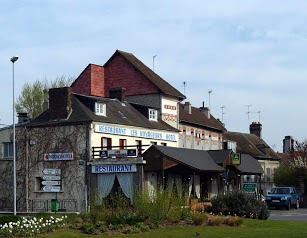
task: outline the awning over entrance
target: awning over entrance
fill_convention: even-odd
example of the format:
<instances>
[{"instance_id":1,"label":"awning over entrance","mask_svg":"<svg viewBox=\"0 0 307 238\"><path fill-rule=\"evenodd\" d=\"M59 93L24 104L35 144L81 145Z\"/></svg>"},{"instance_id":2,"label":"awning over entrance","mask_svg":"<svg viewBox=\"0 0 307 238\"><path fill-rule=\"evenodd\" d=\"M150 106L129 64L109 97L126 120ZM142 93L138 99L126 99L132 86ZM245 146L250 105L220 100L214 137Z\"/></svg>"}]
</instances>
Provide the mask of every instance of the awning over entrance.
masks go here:
<instances>
[{"instance_id":1,"label":"awning over entrance","mask_svg":"<svg viewBox=\"0 0 307 238\"><path fill-rule=\"evenodd\" d=\"M164 157L167 157L168 160L171 160L177 164L183 165L197 170L211 172L219 172L224 170L224 168L216 164L207 151L201 150L190 149L173 147L154 145L152 145L149 149L144 152L143 156L146 161L146 165L147 169L158 169L162 167Z\"/></svg>"}]
</instances>

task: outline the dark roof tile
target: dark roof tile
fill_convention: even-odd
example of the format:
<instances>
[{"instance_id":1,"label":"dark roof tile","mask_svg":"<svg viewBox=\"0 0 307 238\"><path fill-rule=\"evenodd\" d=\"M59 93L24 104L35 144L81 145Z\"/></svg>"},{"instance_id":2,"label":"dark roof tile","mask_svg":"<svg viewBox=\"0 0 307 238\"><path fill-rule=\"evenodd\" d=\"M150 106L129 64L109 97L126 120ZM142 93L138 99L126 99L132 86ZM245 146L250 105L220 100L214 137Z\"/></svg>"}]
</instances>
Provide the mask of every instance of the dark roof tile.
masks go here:
<instances>
[{"instance_id":1,"label":"dark roof tile","mask_svg":"<svg viewBox=\"0 0 307 238\"><path fill-rule=\"evenodd\" d=\"M200 126L208 127L209 128L218 130L222 131L226 131L226 129L222 124L221 122L211 115L210 114L210 119L199 110L201 109L191 106L191 114L188 113L187 110L184 109L184 105L183 104L179 104L179 117L181 122L191 123L192 124L196 124Z\"/></svg>"},{"instance_id":2,"label":"dark roof tile","mask_svg":"<svg viewBox=\"0 0 307 238\"><path fill-rule=\"evenodd\" d=\"M31 122L30 126L59 123L67 123L94 122L109 123L122 125L133 126L141 127L151 129L166 130L176 132L178 132L178 130L172 127L163 121L162 120L156 121L151 121L139 112L132 106L127 102L123 104L116 99L103 98L99 97L92 96L88 96L76 94L72 94L72 112L68 119L65 119L53 121L50 121L49 110L45 111ZM99 116L95 114L94 109L94 103L97 101L105 102L107 106L106 111L107 116Z\"/></svg>"},{"instance_id":3,"label":"dark roof tile","mask_svg":"<svg viewBox=\"0 0 307 238\"><path fill-rule=\"evenodd\" d=\"M220 166L216 164L207 151L201 150L190 149L173 147L154 145L153 145L146 151L145 151L143 155L146 160L146 154L151 150L149 149L155 148L161 152L164 155L180 163L194 168L195 169L202 171L209 171L214 172L223 171L224 169Z\"/></svg>"},{"instance_id":4,"label":"dark roof tile","mask_svg":"<svg viewBox=\"0 0 307 238\"><path fill-rule=\"evenodd\" d=\"M253 134L226 131L223 135L223 139L225 140L234 141L238 144L237 145L236 151L239 153L243 153L251 155L251 156L265 159L280 159L280 157L264 140Z\"/></svg>"}]
</instances>

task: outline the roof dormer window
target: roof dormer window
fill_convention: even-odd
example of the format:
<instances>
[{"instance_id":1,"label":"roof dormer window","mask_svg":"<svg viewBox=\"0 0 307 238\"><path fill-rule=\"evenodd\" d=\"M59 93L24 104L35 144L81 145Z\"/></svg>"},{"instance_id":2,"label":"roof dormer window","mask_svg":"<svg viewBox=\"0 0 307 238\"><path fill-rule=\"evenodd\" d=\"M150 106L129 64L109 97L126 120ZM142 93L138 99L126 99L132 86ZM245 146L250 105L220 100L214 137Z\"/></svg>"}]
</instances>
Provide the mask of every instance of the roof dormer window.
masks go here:
<instances>
[{"instance_id":1,"label":"roof dormer window","mask_svg":"<svg viewBox=\"0 0 307 238\"><path fill-rule=\"evenodd\" d=\"M149 120L154 121L158 121L158 114L156 109L149 109Z\"/></svg>"},{"instance_id":2,"label":"roof dormer window","mask_svg":"<svg viewBox=\"0 0 307 238\"><path fill-rule=\"evenodd\" d=\"M95 104L95 111L96 115L102 116L106 116L106 105L105 103L97 102Z\"/></svg>"}]
</instances>

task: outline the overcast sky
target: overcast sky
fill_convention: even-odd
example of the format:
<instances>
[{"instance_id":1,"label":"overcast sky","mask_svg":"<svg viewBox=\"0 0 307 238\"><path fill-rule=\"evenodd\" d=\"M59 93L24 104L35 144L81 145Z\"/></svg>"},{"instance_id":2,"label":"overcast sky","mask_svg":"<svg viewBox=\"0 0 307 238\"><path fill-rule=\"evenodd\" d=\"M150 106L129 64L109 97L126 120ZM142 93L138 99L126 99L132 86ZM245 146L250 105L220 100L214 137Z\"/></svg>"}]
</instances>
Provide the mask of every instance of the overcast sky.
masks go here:
<instances>
[{"instance_id":1,"label":"overcast sky","mask_svg":"<svg viewBox=\"0 0 307 238\"><path fill-rule=\"evenodd\" d=\"M9 59L16 54L21 58L15 63L15 99L20 95L23 84L46 77L50 79L63 75L77 77L89 63L103 65L117 49L132 53L149 67L153 68L153 56L157 55L154 61L155 72L184 94L194 107L201 107L203 102L209 107L209 89L211 111L214 116L223 120L227 130L248 133L251 121L260 121L263 126L263 139L275 150L282 151L282 141L287 134L300 141L306 139L307 65L307 1L299 0L253 0L177 1L157 0L153 1L135 0L123 1L92 0L84 1L64 0L42 1L38 0L12 1L0 1L0 76L1 80L0 95L0 124L12 124L12 64Z\"/></svg>"}]
</instances>

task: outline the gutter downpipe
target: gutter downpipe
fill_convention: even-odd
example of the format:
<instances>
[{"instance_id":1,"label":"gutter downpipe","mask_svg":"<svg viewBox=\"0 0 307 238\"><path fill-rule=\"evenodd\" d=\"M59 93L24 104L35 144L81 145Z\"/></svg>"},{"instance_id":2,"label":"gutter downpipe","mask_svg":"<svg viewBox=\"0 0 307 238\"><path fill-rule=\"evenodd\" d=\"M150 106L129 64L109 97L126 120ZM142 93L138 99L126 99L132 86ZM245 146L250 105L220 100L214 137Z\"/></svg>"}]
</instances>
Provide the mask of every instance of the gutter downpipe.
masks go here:
<instances>
[{"instance_id":1,"label":"gutter downpipe","mask_svg":"<svg viewBox=\"0 0 307 238\"><path fill-rule=\"evenodd\" d=\"M26 146L26 182L25 180L26 186L26 211L28 214L29 210L29 152L28 137L28 133L26 125L25 128L26 141L25 139Z\"/></svg>"}]
</instances>

